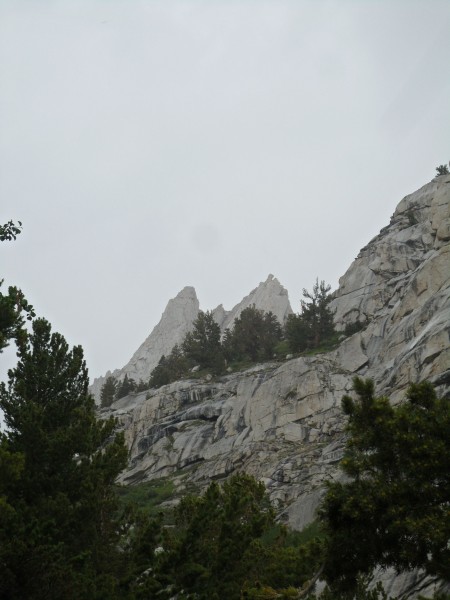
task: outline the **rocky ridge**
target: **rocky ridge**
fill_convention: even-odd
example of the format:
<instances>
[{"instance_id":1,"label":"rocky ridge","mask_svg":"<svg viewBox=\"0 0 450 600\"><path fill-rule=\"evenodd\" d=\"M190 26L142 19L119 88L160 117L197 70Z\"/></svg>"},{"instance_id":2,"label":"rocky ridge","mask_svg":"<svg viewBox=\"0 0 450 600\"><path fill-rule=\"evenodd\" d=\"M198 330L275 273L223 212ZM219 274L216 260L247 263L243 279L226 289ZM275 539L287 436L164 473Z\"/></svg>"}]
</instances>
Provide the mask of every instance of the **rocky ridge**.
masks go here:
<instances>
[{"instance_id":1,"label":"rocky ridge","mask_svg":"<svg viewBox=\"0 0 450 600\"><path fill-rule=\"evenodd\" d=\"M290 303L287 290L280 284L277 278L270 274L265 282L260 283L258 287L253 290L240 302L231 310L227 312L221 304L212 311L215 320L221 328L223 333L227 328L232 328L234 320L239 317L243 310L253 305L257 308L267 312L271 311L277 318L280 323L284 323L289 315L293 312Z\"/></svg>"},{"instance_id":2,"label":"rocky ridge","mask_svg":"<svg viewBox=\"0 0 450 600\"><path fill-rule=\"evenodd\" d=\"M246 371L215 379L181 381L122 399L107 412L119 417L130 451L130 465L121 480L127 483L162 477L171 477L181 492L187 481L202 487L212 479L222 479L237 470L243 470L264 481L272 500L278 507L280 518L298 530L312 520L322 494L325 479L340 477L338 465L343 449L345 425L340 406L342 395L350 391L354 375L373 378L378 393L386 393L395 403L401 399L409 383L426 379L434 383L441 394L450 391L450 179L449 175L439 177L401 201L387 226L363 248L340 281L332 303L338 329L343 330L346 325L359 323L360 330L345 339L331 352L254 366ZM410 583L390 577L386 584L391 593L398 593Z\"/></svg>"},{"instance_id":3,"label":"rocky ridge","mask_svg":"<svg viewBox=\"0 0 450 600\"><path fill-rule=\"evenodd\" d=\"M193 324L198 315L200 307L195 288L188 286L179 292L177 296L169 301L159 322L124 367L108 372L102 377L96 378L89 389L98 402L99 401L101 389L108 376L113 376L120 381L127 375L136 381L149 379L151 371L156 367L161 357L170 353L175 344L180 344L188 332L192 330ZM269 275L266 281L261 283L228 312L221 304L212 311L214 318L221 328L222 333L229 328L244 309L252 305L267 312L271 310L282 324L292 311L287 291L273 275Z\"/></svg>"},{"instance_id":4,"label":"rocky ridge","mask_svg":"<svg viewBox=\"0 0 450 600\"><path fill-rule=\"evenodd\" d=\"M207 381L186 380L130 396L115 403L110 410L121 419L130 449L131 465L122 480L131 481L178 474L189 467L189 477L200 482L225 476L237 468L244 469L265 480L273 497L281 500L291 524L299 526L306 517L298 515L293 506L304 498L329 472L329 465L339 461L343 426L340 404L342 395L351 390L351 380L356 375L373 378L378 392L387 394L395 401L401 399L409 383L426 379L432 381L441 393L450 388L450 176L441 176L406 198L399 204L389 224L360 253L341 280L332 304L338 329L359 321L363 329L345 339L332 352L259 365L245 371Z\"/></svg>"}]
</instances>

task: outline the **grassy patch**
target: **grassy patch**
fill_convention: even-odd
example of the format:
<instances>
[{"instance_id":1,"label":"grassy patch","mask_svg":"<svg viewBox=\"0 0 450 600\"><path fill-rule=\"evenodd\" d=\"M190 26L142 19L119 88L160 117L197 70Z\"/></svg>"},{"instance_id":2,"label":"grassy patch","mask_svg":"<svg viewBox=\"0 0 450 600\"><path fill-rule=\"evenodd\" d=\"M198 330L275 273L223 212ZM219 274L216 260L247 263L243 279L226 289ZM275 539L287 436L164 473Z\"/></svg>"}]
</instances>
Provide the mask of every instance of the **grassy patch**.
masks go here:
<instances>
[{"instance_id":1,"label":"grassy patch","mask_svg":"<svg viewBox=\"0 0 450 600\"><path fill-rule=\"evenodd\" d=\"M325 534L321 525L319 521L315 520L306 526L303 530L299 531L289 531L286 541L286 545L296 547L305 544L315 538L323 539L325 538Z\"/></svg>"},{"instance_id":2,"label":"grassy patch","mask_svg":"<svg viewBox=\"0 0 450 600\"><path fill-rule=\"evenodd\" d=\"M174 496L175 487L171 479L165 478L159 479L128 486L117 486L117 490L119 501L122 506L131 505L151 516L155 516L161 509L161 504L166 501L171 500Z\"/></svg>"},{"instance_id":3,"label":"grassy patch","mask_svg":"<svg viewBox=\"0 0 450 600\"><path fill-rule=\"evenodd\" d=\"M287 340L281 340L275 347L274 354L279 358L280 358L284 359L286 355L293 353L290 349L289 344Z\"/></svg>"},{"instance_id":4,"label":"grassy patch","mask_svg":"<svg viewBox=\"0 0 450 600\"><path fill-rule=\"evenodd\" d=\"M309 356L313 355L326 353L331 351L335 349L340 343L340 339L339 339L342 334L338 332L331 337L326 340L317 347L308 351L301 353L301 356Z\"/></svg>"}]
</instances>

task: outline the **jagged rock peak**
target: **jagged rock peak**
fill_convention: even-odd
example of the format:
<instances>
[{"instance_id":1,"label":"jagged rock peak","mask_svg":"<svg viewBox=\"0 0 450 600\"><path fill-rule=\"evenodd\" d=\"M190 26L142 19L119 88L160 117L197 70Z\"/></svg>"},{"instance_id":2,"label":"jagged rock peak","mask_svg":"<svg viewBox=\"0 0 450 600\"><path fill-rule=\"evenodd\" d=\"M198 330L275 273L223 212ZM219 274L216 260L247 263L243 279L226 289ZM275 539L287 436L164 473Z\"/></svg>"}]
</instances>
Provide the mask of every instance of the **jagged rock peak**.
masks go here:
<instances>
[{"instance_id":1,"label":"jagged rock peak","mask_svg":"<svg viewBox=\"0 0 450 600\"><path fill-rule=\"evenodd\" d=\"M161 356L169 353L175 344L181 343L187 332L191 330L193 322L197 318L199 310L199 302L194 287L186 286L179 292L177 296L169 301L159 322L147 338L134 354L129 362L122 370L136 380L148 378L151 371L157 364Z\"/></svg>"},{"instance_id":2,"label":"jagged rock peak","mask_svg":"<svg viewBox=\"0 0 450 600\"><path fill-rule=\"evenodd\" d=\"M240 315L243 310L253 305L257 308L267 312L271 311L283 325L289 314L293 313L289 299L288 292L272 274L269 274L266 280L262 282L245 297L234 307L229 311L225 311L221 304L212 312L216 321L220 326L222 331L231 326L236 318Z\"/></svg>"},{"instance_id":3,"label":"jagged rock peak","mask_svg":"<svg viewBox=\"0 0 450 600\"><path fill-rule=\"evenodd\" d=\"M162 355L168 355L175 344L180 344L188 332L192 330L193 324L199 313L199 301L194 287L186 286L177 295L169 301L159 322L124 367L108 373L103 377L95 379L90 389L95 398L99 400L102 385L110 374L120 381L127 375L137 381L142 380L147 381L151 372L156 366ZM266 280L262 282L231 310L227 312L221 304L213 312L213 316L223 332L232 325L234 320L246 308L252 305L261 310L273 312L280 322L284 323L288 315L292 312L287 291L271 273Z\"/></svg>"},{"instance_id":4,"label":"jagged rock peak","mask_svg":"<svg viewBox=\"0 0 450 600\"><path fill-rule=\"evenodd\" d=\"M129 362L121 369L116 369L112 374L115 378L120 380L124 378L125 374L137 381L142 380L146 381L162 356L169 354L175 344L180 344L188 331L191 331L194 322L198 315L199 309L199 303L194 286L186 286L179 292L175 298L170 299L159 321L150 334L133 355ZM97 400L100 396L101 388L110 372L106 376L95 379L91 387L91 392Z\"/></svg>"}]
</instances>

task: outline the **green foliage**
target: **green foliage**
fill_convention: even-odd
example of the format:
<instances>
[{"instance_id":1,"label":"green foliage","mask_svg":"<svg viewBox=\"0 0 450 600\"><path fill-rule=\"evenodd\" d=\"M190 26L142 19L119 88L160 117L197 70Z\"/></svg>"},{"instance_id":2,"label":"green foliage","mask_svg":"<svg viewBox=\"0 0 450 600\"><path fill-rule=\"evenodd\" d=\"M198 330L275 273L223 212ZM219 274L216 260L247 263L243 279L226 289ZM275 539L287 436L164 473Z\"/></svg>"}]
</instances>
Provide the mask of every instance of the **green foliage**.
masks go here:
<instances>
[{"instance_id":1,"label":"green foliage","mask_svg":"<svg viewBox=\"0 0 450 600\"><path fill-rule=\"evenodd\" d=\"M319 283L318 278L314 284L312 294L303 288L303 295L306 300L301 300L302 316L309 329L309 339L313 347L318 347L321 342L334 334L333 316L328 307L331 300L329 293L331 286L326 284L323 280Z\"/></svg>"},{"instance_id":2,"label":"green foliage","mask_svg":"<svg viewBox=\"0 0 450 600\"><path fill-rule=\"evenodd\" d=\"M247 475L241 474L234 476L221 487L215 483L211 484L202 497L187 497L182 500L176 511L177 536L172 541L172 558L176 583L182 588L198 594L202 598L210 598L213 592L217 592L220 598L239 598L242 576L242 559L251 542L262 534L265 529L273 523L274 513L266 496L264 486Z\"/></svg>"},{"instance_id":3,"label":"green foliage","mask_svg":"<svg viewBox=\"0 0 450 600\"><path fill-rule=\"evenodd\" d=\"M236 474L221 486L213 482L202 496L185 496L175 510L174 527L163 530L162 551L151 571L137 588L143 599L149 590L163 600L175 596L183 598L238 600L242 598L273 597L288 598L293 597L293 589L311 577L322 558L322 544L315 540L306 545L290 546L286 544L287 530L274 524L274 513L262 484L246 474ZM266 596L257 596L263 589Z\"/></svg>"},{"instance_id":4,"label":"green foliage","mask_svg":"<svg viewBox=\"0 0 450 600\"><path fill-rule=\"evenodd\" d=\"M243 360L248 359L254 362L261 360L266 360L272 358L277 344L281 340L282 334L282 329L275 315L271 312L264 312L253 305L243 310L239 316L235 320L231 331L227 331L224 340L224 346L226 349L226 355L228 360Z\"/></svg>"},{"instance_id":5,"label":"green foliage","mask_svg":"<svg viewBox=\"0 0 450 600\"><path fill-rule=\"evenodd\" d=\"M4 225L0 225L0 241L8 241L15 240L22 230L22 224L20 220L17 225L11 220Z\"/></svg>"},{"instance_id":6,"label":"green foliage","mask_svg":"<svg viewBox=\"0 0 450 600\"><path fill-rule=\"evenodd\" d=\"M149 382L149 387L154 388L158 388L171 382L176 381L187 375L189 368L189 364L188 360L178 345L174 345L171 352L166 358L163 354L156 368L152 371Z\"/></svg>"},{"instance_id":7,"label":"green foliage","mask_svg":"<svg viewBox=\"0 0 450 600\"><path fill-rule=\"evenodd\" d=\"M276 345L274 349L274 354L275 354L277 358L285 358L286 356L287 355L291 353L291 349L287 340L285 339L281 339Z\"/></svg>"},{"instance_id":8,"label":"green foliage","mask_svg":"<svg viewBox=\"0 0 450 600\"><path fill-rule=\"evenodd\" d=\"M169 356L162 356L156 368L152 371L149 382L149 387L157 388L187 376L192 366L198 366L200 370L200 375L209 372L217 375L223 373L226 362L238 368L249 366L258 360L266 360L272 358L281 339L282 329L277 319L273 313L259 310L252 306L244 310L239 317L235 319L233 329L226 331L222 342L220 328L215 321L211 312L200 312L195 322L193 331L186 335L180 347L176 345L172 350Z\"/></svg>"},{"instance_id":9,"label":"green foliage","mask_svg":"<svg viewBox=\"0 0 450 600\"><path fill-rule=\"evenodd\" d=\"M114 401L117 391L118 384L116 380L113 376L109 376L106 380L101 389L100 404L102 408L109 407Z\"/></svg>"},{"instance_id":10,"label":"green foliage","mask_svg":"<svg viewBox=\"0 0 450 600\"><path fill-rule=\"evenodd\" d=\"M315 540L325 541L325 532L321 523L318 519L309 524L304 527L301 531L288 531L286 537L286 541L287 545L292 546L298 547L306 544Z\"/></svg>"},{"instance_id":11,"label":"green foliage","mask_svg":"<svg viewBox=\"0 0 450 600\"><path fill-rule=\"evenodd\" d=\"M95 405L88 393L88 377L81 347L70 349L61 334L51 332L50 324L41 318L33 322L33 333L22 335L17 342L19 362L9 373L9 383L1 385L0 404L8 430L1 438L0 499L10 508L7 525L0 520L0 598L19 599L88 598L117 597L118 581L125 562L118 550L121 526L116 520L116 497L113 482L126 463L127 452L121 435L114 435L115 424L112 420L101 422L96 419Z\"/></svg>"},{"instance_id":12,"label":"green foliage","mask_svg":"<svg viewBox=\"0 0 450 600\"><path fill-rule=\"evenodd\" d=\"M304 352L308 347L310 337L309 326L303 318L301 314L290 314L287 319L285 326L285 336L291 352Z\"/></svg>"},{"instance_id":13,"label":"green foliage","mask_svg":"<svg viewBox=\"0 0 450 600\"><path fill-rule=\"evenodd\" d=\"M125 397L136 389L136 384L133 378L129 378L126 373L122 382L118 383L117 386L116 398L117 400Z\"/></svg>"},{"instance_id":14,"label":"green foliage","mask_svg":"<svg viewBox=\"0 0 450 600\"><path fill-rule=\"evenodd\" d=\"M24 331L25 319L32 320L35 316L33 306L29 304L24 295L17 287L9 286L7 296L0 291L0 352L9 345L9 340L16 339L24 335ZM0 241L8 241L15 240L17 236L21 233L22 225L20 221L18 227L12 220L7 223L0 226ZM3 283L0 279L0 288Z\"/></svg>"},{"instance_id":15,"label":"green foliage","mask_svg":"<svg viewBox=\"0 0 450 600\"><path fill-rule=\"evenodd\" d=\"M346 336L350 336L358 332L363 330L367 326L367 322L356 321L353 323L347 324L345 327L344 331L344 335Z\"/></svg>"},{"instance_id":16,"label":"green foliage","mask_svg":"<svg viewBox=\"0 0 450 600\"><path fill-rule=\"evenodd\" d=\"M122 597L132 600L148 600L154 597L164 584L164 578L160 581L154 577L153 573L158 565L158 548L161 548L162 536L162 528L161 515L153 517L141 511L133 512L131 518L133 525L127 536L127 545L126 549L131 567L129 573L128 579L123 587Z\"/></svg>"},{"instance_id":17,"label":"green foliage","mask_svg":"<svg viewBox=\"0 0 450 600\"><path fill-rule=\"evenodd\" d=\"M221 334L219 325L215 321L211 311L204 312L200 311L198 316L193 325L193 330L186 335L182 345L182 349L185 356L189 362L202 368L211 369L213 373L219 373L223 371L224 367L224 359L221 344Z\"/></svg>"},{"instance_id":18,"label":"green foliage","mask_svg":"<svg viewBox=\"0 0 450 600\"><path fill-rule=\"evenodd\" d=\"M329 292L332 286L326 285L324 281L319 282L317 278L313 287L312 294L303 288L303 296L306 300L301 300L301 313L290 315L287 320L285 328L285 336L289 343L290 348L292 352L302 352L308 349L318 348L335 335L333 316L328 306L331 300Z\"/></svg>"},{"instance_id":19,"label":"green foliage","mask_svg":"<svg viewBox=\"0 0 450 600\"><path fill-rule=\"evenodd\" d=\"M136 385L135 390L136 392L140 392L148 390L149 386L148 382L146 382L141 379L140 379L138 383Z\"/></svg>"},{"instance_id":20,"label":"green foliage","mask_svg":"<svg viewBox=\"0 0 450 600\"><path fill-rule=\"evenodd\" d=\"M17 287L9 286L7 296L0 292L0 353L8 345L10 339L17 339L24 335L25 315L27 320L32 320L35 316L33 306L29 304L24 295ZM0 287L4 281L0 280Z\"/></svg>"},{"instance_id":21,"label":"green foliage","mask_svg":"<svg viewBox=\"0 0 450 600\"><path fill-rule=\"evenodd\" d=\"M440 166L436 167L437 175L435 176L439 176L449 174L449 170L447 166L448 165L442 164L444 165L438 165Z\"/></svg>"},{"instance_id":22,"label":"green foliage","mask_svg":"<svg viewBox=\"0 0 450 600\"><path fill-rule=\"evenodd\" d=\"M450 471L448 467L450 452L450 401L446 398L437 398L433 387L427 382L410 386L405 402L393 408L386 397L375 398L373 382L354 378L354 386L358 400L345 395L342 402L344 411L348 416L348 441L342 465L344 472L353 479L346 483L330 483L321 511L321 516L329 537L325 572L326 578L344 590L351 589L355 584L358 573L369 573L376 565L395 567L398 571L422 568L429 574L450 580L450 515L447 502L450 497Z\"/></svg>"},{"instance_id":23,"label":"green foliage","mask_svg":"<svg viewBox=\"0 0 450 600\"><path fill-rule=\"evenodd\" d=\"M169 479L159 479L134 485L118 486L117 489L120 504L124 509L130 505L136 508L140 511L150 516L156 517L161 509L161 504L166 501L173 499L175 490L173 482Z\"/></svg>"},{"instance_id":24,"label":"green foliage","mask_svg":"<svg viewBox=\"0 0 450 600\"><path fill-rule=\"evenodd\" d=\"M246 575L246 581L254 585L257 581L269 585L275 589L280 590L292 587L299 587L309 580L318 568L322 559L323 547L321 542L317 539L313 539L309 543L298 546L287 546L287 537L285 533L268 546L259 540L254 540L244 556Z\"/></svg>"}]
</instances>

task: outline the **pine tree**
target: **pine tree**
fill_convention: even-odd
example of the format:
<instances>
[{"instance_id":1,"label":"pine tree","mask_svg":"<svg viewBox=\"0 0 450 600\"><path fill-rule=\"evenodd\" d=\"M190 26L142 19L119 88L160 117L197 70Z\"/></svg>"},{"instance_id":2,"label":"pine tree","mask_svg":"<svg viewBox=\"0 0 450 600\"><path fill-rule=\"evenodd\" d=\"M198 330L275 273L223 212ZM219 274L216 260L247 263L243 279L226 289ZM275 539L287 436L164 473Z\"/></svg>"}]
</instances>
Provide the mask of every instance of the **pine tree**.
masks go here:
<instances>
[{"instance_id":1,"label":"pine tree","mask_svg":"<svg viewBox=\"0 0 450 600\"><path fill-rule=\"evenodd\" d=\"M106 380L101 389L100 404L102 408L109 407L113 402L115 398L117 390L117 381L113 376L109 376Z\"/></svg>"},{"instance_id":2,"label":"pine tree","mask_svg":"<svg viewBox=\"0 0 450 600\"><path fill-rule=\"evenodd\" d=\"M8 294L3 294L0 290L0 352L9 345L9 340L19 337L23 335L25 320L26 319L31 321L35 316L33 306L29 304L21 290L16 287L10 286L8 289ZM22 226L20 220L16 226L14 222L10 221L0 227L0 241L8 241L15 240L17 235L21 234ZM3 283L0 279L0 288Z\"/></svg>"},{"instance_id":3,"label":"pine tree","mask_svg":"<svg viewBox=\"0 0 450 600\"><path fill-rule=\"evenodd\" d=\"M335 332L333 319L333 315L329 308L331 297L329 293L331 286L326 285L324 281L319 281L317 278L311 293L304 287L303 294L304 299L300 299L301 305L301 313L298 315L292 315L288 317L285 329L285 334L292 351L297 352L319 347L324 342L331 338Z\"/></svg>"},{"instance_id":4,"label":"pine tree","mask_svg":"<svg viewBox=\"0 0 450 600\"><path fill-rule=\"evenodd\" d=\"M187 374L188 370L188 361L178 345L176 344L172 349L170 354L166 357L164 354L159 361L157 366L152 371L149 382L149 387L158 388L162 386L178 380Z\"/></svg>"},{"instance_id":5,"label":"pine tree","mask_svg":"<svg viewBox=\"0 0 450 600\"><path fill-rule=\"evenodd\" d=\"M357 400L344 395L342 408L349 418L347 447L341 466L348 478L346 482L331 482L320 513L328 534L327 558L324 572L328 580L345 589L354 588L359 573L370 573L375 566L392 567L399 571L421 568L428 574L450 581L450 514L449 509L450 487L450 399L438 398L432 385L427 382L411 385L407 393L406 401L393 407L386 397L375 398L373 381L354 378L354 388L358 396Z\"/></svg>"},{"instance_id":6,"label":"pine tree","mask_svg":"<svg viewBox=\"0 0 450 600\"><path fill-rule=\"evenodd\" d=\"M195 365L199 365L202 368L207 368L216 373L220 373L224 367L224 359L221 344L221 333L219 325L215 321L211 311L204 312L200 311L198 316L193 325L193 330L186 335L182 345L182 349L187 359Z\"/></svg>"},{"instance_id":7,"label":"pine tree","mask_svg":"<svg viewBox=\"0 0 450 600\"><path fill-rule=\"evenodd\" d=\"M449 170L447 166L448 165L442 164L444 165L439 165L436 169L437 173L436 176L439 176L449 174Z\"/></svg>"},{"instance_id":8,"label":"pine tree","mask_svg":"<svg viewBox=\"0 0 450 600\"><path fill-rule=\"evenodd\" d=\"M246 474L236 474L221 486L213 482L201 497L186 496L175 510L176 527L173 532L169 532L165 545L167 550L163 562L163 568L175 584L176 588L183 589L197 598L206 599L218 598L239 599L241 586L247 575L243 560L246 552L254 540L258 538L274 524L274 512L265 491L265 486Z\"/></svg>"},{"instance_id":9,"label":"pine tree","mask_svg":"<svg viewBox=\"0 0 450 600\"><path fill-rule=\"evenodd\" d=\"M309 330L309 337L313 347L318 347L322 341L334 333L333 316L328 307L328 305L331 300L329 293L331 286L326 284L323 280L319 283L317 278L311 294L307 289L303 289L303 295L306 300L301 300L301 315Z\"/></svg>"},{"instance_id":10,"label":"pine tree","mask_svg":"<svg viewBox=\"0 0 450 600\"><path fill-rule=\"evenodd\" d=\"M130 379L126 373L124 379L117 386L116 399L120 399L126 396L131 392L135 390L136 386L135 380L131 378Z\"/></svg>"},{"instance_id":11,"label":"pine tree","mask_svg":"<svg viewBox=\"0 0 450 600\"><path fill-rule=\"evenodd\" d=\"M285 326L285 337L288 342L291 352L302 352L307 349L310 342L310 331L308 325L302 317L302 315L296 314L290 314L287 319Z\"/></svg>"},{"instance_id":12,"label":"pine tree","mask_svg":"<svg viewBox=\"0 0 450 600\"><path fill-rule=\"evenodd\" d=\"M277 344L282 339L282 328L275 314L270 311L263 313L263 327L261 335L261 351L263 360L272 358Z\"/></svg>"},{"instance_id":13,"label":"pine tree","mask_svg":"<svg viewBox=\"0 0 450 600\"><path fill-rule=\"evenodd\" d=\"M116 598L120 574L125 558L118 551L120 524L117 520L114 480L126 464L127 454L122 435L114 435L114 420L97 421L93 398L88 393L88 376L81 346L70 350L64 338L58 333L52 333L50 324L41 318L33 322L33 333L21 335L17 342L19 361L15 369L10 370L8 386L1 384L0 403L8 430L1 438L0 452L7 452L8 461L0 470L0 499L13 509L6 524L0 518L0 599L42 599Z\"/></svg>"},{"instance_id":14,"label":"pine tree","mask_svg":"<svg viewBox=\"0 0 450 600\"><path fill-rule=\"evenodd\" d=\"M228 333L224 341L227 351L231 358L239 360L248 359L254 362L271 358L273 354L275 346L281 338L282 331L279 323L275 315L271 312L265 312L252 305L243 310L239 316L234 320L232 332Z\"/></svg>"}]
</instances>

